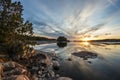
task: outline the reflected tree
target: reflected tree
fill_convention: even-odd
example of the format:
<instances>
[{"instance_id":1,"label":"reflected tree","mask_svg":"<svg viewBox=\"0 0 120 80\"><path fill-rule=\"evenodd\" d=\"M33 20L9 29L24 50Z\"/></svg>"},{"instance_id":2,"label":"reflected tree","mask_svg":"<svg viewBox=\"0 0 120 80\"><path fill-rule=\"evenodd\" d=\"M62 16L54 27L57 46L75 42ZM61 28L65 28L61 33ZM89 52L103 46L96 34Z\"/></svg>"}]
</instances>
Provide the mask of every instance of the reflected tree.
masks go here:
<instances>
[{"instance_id":1,"label":"reflected tree","mask_svg":"<svg viewBox=\"0 0 120 80\"><path fill-rule=\"evenodd\" d=\"M67 43L59 43L58 41L57 45L59 48L63 48L67 46Z\"/></svg>"}]
</instances>

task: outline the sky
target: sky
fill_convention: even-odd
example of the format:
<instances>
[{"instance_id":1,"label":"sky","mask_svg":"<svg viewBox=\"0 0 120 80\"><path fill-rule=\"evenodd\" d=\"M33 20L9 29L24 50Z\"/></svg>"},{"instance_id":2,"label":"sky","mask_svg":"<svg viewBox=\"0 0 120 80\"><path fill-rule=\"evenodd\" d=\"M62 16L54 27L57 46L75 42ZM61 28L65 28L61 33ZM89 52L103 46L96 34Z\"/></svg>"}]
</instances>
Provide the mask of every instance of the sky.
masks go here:
<instances>
[{"instance_id":1,"label":"sky","mask_svg":"<svg viewBox=\"0 0 120 80\"><path fill-rule=\"evenodd\" d=\"M44 36L56 38L59 36L64 36L70 39L81 39L85 38L90 39L117 39L115 38L120 39L120 0L12 0L13 2L16 1L21 1L24 10L23 12L23 16L25 20L28 20L33 23L33 27L34 35L40 36Z\"/></svg>"}]
</instances>

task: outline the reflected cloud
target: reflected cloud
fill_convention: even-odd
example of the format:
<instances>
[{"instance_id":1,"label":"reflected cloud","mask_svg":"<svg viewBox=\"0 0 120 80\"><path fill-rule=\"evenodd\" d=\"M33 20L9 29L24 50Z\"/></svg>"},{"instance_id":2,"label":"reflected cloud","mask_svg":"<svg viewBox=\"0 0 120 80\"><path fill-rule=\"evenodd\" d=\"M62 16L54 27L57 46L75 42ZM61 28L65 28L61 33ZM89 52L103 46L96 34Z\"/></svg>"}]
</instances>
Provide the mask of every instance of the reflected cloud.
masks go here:
<instances>
[{"instance_id":1,"label":"reflected cloud","mask_svg":"<svg viewBox=\"0 0 120 80\"><path fill-rule=\"evenodd\" d=\"M81 73L83 74L82 76L85 75L85 79L83 80L96 80L96 79L96 75L98 77L97 79L104 80L107 78L105 77L109 77L109 79L107 80L109 80L114 77L112 76L111 77L109 76L114 74L113 73L113 71L117 74L119 74L119 70L118 70L120 66L119 64L120 60L120 55L119 49L120 51L120 45L116 45L110 44L112 45L108 44L109 45L102 43L92 42L88 42L86 43L90 45L85 45L84 42L74 42L76 43L69 42L66 47L62 48L58 48L56 44L57 43L45 45L42 46L41 44L41 49L38 50L43 50L45 48L50 50L50 49L55 51L55 52L58 56L60 60L62 65L61 68L63 69L62 72L63 73L67 74L71 77L73 75L77 76L76 80L81 79ZM71 76L68 74L72 73ZM118 78L120 76L118 75L117 75ZM110 74L110 75L108 75L109 72ZM48 52L50 52L49 50ZM95 79L94 77L95 75ZM109 50L110 49L112 50Z\"/></svg>"}]
</instances>

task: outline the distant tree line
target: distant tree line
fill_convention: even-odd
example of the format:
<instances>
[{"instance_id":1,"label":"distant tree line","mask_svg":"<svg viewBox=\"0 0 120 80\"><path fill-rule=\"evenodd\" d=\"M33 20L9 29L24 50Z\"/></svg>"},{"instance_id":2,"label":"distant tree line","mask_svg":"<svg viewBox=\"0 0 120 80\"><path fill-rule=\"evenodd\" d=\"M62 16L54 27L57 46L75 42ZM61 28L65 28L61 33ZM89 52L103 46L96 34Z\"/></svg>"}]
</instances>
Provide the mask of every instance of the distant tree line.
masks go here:
<instances>
[{"instance_id":1,"label":"distant tree line","mask_svg":"<svg viewBox=\"0 0 120 80\"><path fill-rule=\"evenodd\" d=\"M52 38L43 37L37 36L24 36L23 35L24 39L32 41L56 41L56 39Z\"/></svg>"},{"instance_id":2,"label":"distant tree line","mask_svg":"<svg viewBox=\"0 0 120 80\"><path fill-rule=\"evenodd\" d=\"M104 39L102 40L92 40L92 42L120 42L120 39Z\"/></svg>"}]
</instances>

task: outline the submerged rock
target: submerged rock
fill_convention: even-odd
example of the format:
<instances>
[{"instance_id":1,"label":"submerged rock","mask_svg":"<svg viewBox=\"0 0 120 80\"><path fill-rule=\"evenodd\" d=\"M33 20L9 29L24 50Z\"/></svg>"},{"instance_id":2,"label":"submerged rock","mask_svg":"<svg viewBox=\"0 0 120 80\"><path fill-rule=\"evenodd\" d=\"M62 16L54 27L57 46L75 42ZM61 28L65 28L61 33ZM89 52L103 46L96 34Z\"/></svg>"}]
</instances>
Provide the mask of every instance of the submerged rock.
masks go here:
<instances>
[{"instance_id":1,"label":"submerged rock","mask_svg":"<svg viewBox=\"0 0 120 80\"><path fill-rule=\"evenodd\" d=\"M89 61L87 62L91 64L93 62Z\"/></svg>"},{"instance_id":2,"label":"submerged rock","mask_svg":"<svg viewBox=\"0 0 120 80\"><path fill-rule=\"evenodd\" d=\"M69 58L66 60L71 61L72 61L72 58Z\"/></svg>"},{"instance_id":3,"label":"submerged rock","mask_svg":"<svg viewBox=\"0 0 120 80\"><path fill-rule=\"evenodd\" d=\"M79 52L75 52L71 54L78 57L85 59L84 60L97 58L97 53L95 53L87 51L81 51Z\"/></svg>"}]
</instances>

